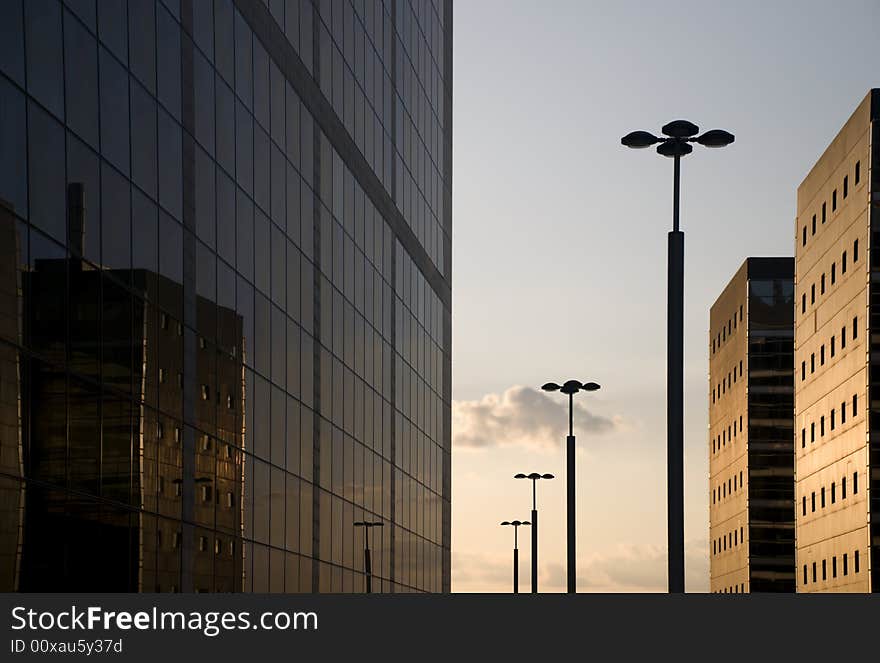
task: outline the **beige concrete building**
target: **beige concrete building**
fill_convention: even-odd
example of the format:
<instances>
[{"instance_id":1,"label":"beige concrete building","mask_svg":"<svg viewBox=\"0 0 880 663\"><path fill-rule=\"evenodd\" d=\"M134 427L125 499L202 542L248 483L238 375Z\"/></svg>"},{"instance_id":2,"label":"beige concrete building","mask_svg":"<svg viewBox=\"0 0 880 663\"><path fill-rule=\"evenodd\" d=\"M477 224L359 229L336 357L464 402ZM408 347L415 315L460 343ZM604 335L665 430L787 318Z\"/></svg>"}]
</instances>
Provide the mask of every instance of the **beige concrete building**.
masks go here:
<instances>
[{"instance_id":1,"label":"beige concrete building","mask_svg":"<svg viewBox=\"0 0 880 663\"><path fill-rule=\"evenodd\" d=\"M709 415L710 499L710 588L712 592L735 593L766 591L794 591L794 540L792 425L793 397L793 258L748 258L710 309Z\"/></svg>"},{"instance_id":2,"label":"beige concrete building","mask_svg":"<svg viewBox=\"0 0 880 663\"><path fill-rule=\"evenodd\" d=\"M869 505L873 487L870 474L880 471L879 432L871 436L872 401L880 359L875 349L880 337L871 318L873 310L880 312L880 276L873 278L880 264L870 232L880 191L877 165L880 130L880 90L870 91L798 188L797 201L795 282L796 300L795 325L795 469L797 585L798 592L837 591L869 592L879 587L876 560L878 509Z\"/></svg>"}]
</instances>

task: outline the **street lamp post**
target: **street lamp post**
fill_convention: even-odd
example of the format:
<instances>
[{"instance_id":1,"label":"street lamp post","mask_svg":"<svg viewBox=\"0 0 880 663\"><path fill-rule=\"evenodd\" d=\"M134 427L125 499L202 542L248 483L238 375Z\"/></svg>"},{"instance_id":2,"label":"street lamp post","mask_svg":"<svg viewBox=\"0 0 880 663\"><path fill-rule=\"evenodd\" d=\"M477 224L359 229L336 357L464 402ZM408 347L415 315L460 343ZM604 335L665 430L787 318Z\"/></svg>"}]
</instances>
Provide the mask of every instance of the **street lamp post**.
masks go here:
<instances>
[{"instance_id":1,"label":"street lamp post","mask_svg":"<svg viewBox=\"0 0 880 663\"><path fill-rule=\"evenodd\" d=\"M364 558L365 590L366 593L371 593L372 583L371 557L369 543L370 533L373 527L383 527L385 523L378 521L358 521L353 523L355 527L364 527Z\"/></svg>"},{"instance_id":2,"label":"street lamp post","mask_svg":"<svg viewBox=\"0 0 880 663\"><path fill-rule=\"evenodd\" d=\"M575 502L576 498L575 485L575 437L573 433L573 395L581 391L595 391L600 389L600 385L593 382L582 383L576 380L568 380L561 386L553 382L549 382L543 385L542 389L549 392L560 391L569 396L569 433L566 440L566 455L567 467L566 471L567 493L567 593L576 593L576 535Z\"/></svg>"},{"instance_id":3,"label":"street lamp post","mask_svg":"<svg viewBox=\"0 0 880 663\"><path fill-rule=\"evenodd\" d=\"M533 486L533 503L531 517L531 583L532 593L538 593L538 515L536 503L536 481L542 479L553 479L555 475L547 474L532 473L527 475L523 473L517 473L514 478L519 479L527 479L532 480Z\"/></svg>"},{"instance_id":4,"label":"street lamp post","mask_svg":"<svg viewBox=\"0 0 880 663\"><path fill-rule=\"evenodd\" d=\"M656 149L659 154L674 159L673 210L673 229L668 235L668 294L667 347L667 448L668 588L670 593L683 593L685 588L684 578L683 415L683 317L684 295L684 235L679 225L680 159L693 151L692 143L715 148L724 147L734 142L734 136L727 131L715 129L698 136L699 128L687 120L676 120L662 127L663 138L644 131L631 132L620 140L623 145L635 149L647 148L659 143Z\"/></svg>"},{"instance_id":5,"label":"street lamp post","mask_svg":"<svg viewBox=\"0 0 880 663\"><path fill-rule=\"evenodd\" d=\"M523 521L515 520L513 521L505 521L501 522L501 526L513 526L514 530L513 568L513 593L519 593L518 584L518 526L530 526L530 521Z\"/></svg>"}]
</instances>

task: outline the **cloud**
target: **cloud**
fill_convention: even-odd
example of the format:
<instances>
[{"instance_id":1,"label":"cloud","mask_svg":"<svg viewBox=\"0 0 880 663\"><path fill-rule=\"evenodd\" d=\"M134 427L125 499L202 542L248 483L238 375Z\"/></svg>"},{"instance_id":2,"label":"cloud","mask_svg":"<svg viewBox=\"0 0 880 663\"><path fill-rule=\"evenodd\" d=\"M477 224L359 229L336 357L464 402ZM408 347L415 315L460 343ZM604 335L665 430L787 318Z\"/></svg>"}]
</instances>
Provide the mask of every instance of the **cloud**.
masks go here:
<instances>
[{"instance_id":1,"label":"cloud","mask_svg":"<svg viewBox=\"0 0 880 663\"><path fill-rule=\"evenodd\" d=\"M512 386L501 394L488 394L477 401L453 401L453 444L458 448L481 449L496 446L515 445L554 448L559 446L567 434L568 406L564 398L550 396L533 388L522 386ZM592 414L576 400L574 407L574 420L575 434L586 433L607 433L621 426L621 417L608 418Z\"/></svg>"},{"instance_id":2,"label":"cloud","mask_svg":"<svg viewBox=\"0 0 880 663\"><path fill-rule=\"evenodd\" d=\"M627 593L666 592L667 559L665 546L646 544L622 544L602 552L594 553L578 561L578 592L622 592ZM509 592L511 584L511 561L509 556L494 556L478 553L463 553L453 552L452 586L453 592ZM687 591L692 592L708 592L708 562L705 539L686 542ZM566 588L566 573L563 565L556 562L543 563L539 571L539 587L545 592L564 592ZM520 554L520 591L529 591L528 580L529 567L528 548L523 548Z\"/></svg>"}]
</instances>

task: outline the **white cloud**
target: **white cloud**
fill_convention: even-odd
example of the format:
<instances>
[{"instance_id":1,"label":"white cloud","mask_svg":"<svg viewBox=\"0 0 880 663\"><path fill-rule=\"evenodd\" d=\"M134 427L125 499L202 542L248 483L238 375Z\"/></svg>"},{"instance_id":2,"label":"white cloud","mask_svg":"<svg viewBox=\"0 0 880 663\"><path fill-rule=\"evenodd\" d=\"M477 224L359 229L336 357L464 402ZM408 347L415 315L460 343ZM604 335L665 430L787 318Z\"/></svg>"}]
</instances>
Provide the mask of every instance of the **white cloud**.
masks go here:
<instances>
[{"instance_id":1,"label":"white cloud","mask_svg":"<svg viewBox=\"0 0 880 663\"><path fill-rule=\"evenodd\" d=\"M458 448L480 449L497 446L514 445L553 448L558 447L566 437L568 426L568 404L565 398L550 396L538 390L523 386L512 386L501 394L488 394L476 401L453 401L453 445ZM583 433L606 433L622 426L620 417L607 418L593 414L575 399L574 412L574 423L575 435Z\"/></svg>"}]
</instances>

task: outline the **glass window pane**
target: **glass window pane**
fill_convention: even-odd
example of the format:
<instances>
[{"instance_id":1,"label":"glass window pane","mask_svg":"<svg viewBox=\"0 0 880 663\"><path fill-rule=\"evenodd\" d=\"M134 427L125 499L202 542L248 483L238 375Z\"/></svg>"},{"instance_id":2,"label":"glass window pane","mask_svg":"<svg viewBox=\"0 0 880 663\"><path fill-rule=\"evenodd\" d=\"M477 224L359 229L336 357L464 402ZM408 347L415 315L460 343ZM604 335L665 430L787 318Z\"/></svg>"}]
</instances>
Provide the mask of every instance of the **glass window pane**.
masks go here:
<instances>
[{"instance_id":1,"label":"glass window pane","mask_svg":"<svg viewBox=\"0 0 880 663\"><path fill-rule=\"evenodd\" d=\"M164 111L160 109L158 117L158 130L159 142L158 146L159 166L159 204L178 219L182 219L182 140L180 126Z\"/></svg>"},{"instance_id":2,"label":"glass window pane","mask_svg":"<svg viewBox=\"0 0 880 663\"><path fill-rule=\"evenodd\" d=\"M122 62L127 62L128 56L127 2L123 0L103 0L98 3L98 21L99 37L103 44L113 52Z\"/></svg>"},{"instance_id":3,"label":"glass window pane","mask_svg":"<svg viewBox=\"0 0 880 663\"><path fill-rule=\"evenodd\" d=\"M132 180L153 198L157 197L157 179L158 175L157 154L157 108L155 100L140 84L132 80L130 87L131 101Z\"/></svg>"},{"instance_id":4,"label":"glass window pane","mask_svg":"<svg viewBox=\"0 0 880 663\"><path fill-rule=\"evenodd\" d=\"M171 15L164 8L160 7L157 14L158 44L157 58L158 66L158 99L172 115L179 121L181 108L181 45L180 26Z\"/></svg>"},{"instance_id":5,"label":"glass window pane","mask_svg":"<svg viewBox=\"0 0 880 663\"><path fill-rule=\"evenodd\" d=\"M6 205L11 205L15 212L23 218L28 217L27 192L27 135L25 96L0 76L0 197Z\"/></svg>"},{"instance_id":6,"label":"glass window pane","mask_svg":"<svg viewBox=\"0 0 880 663\"><path fill-rule=\"evenodd\" d=\"M215 168L214 163L202 149L196 147L195 172L195 204L196 230L198 237L214 250L215 247Z\"/></svg>"},{"instance_id":7,"label":"glass window pane","mask_svg":"<svg viewBox=\"0 0 880 663\"><path fill-rule=\"evenodd\" d=\"M209 62L200 52L194 51L194 107L195 139L213 156L215 146L214 125L214 72ZM208 3L195 3L199 5L211 5Z\"/></svg>"},{"instance_id":8,"label":"glass window pane","mask_svg":"<svg viewBox=\"0 0 880 663\"><path fill-rule=\"evenodd\" d=\"M27 69L28 91L58 118L64 118L64 90L62 46L62 23L61 4L55 0L28 0L25 4L25 26L27 54Z\"/></svg>"},{"instance_id":9,"label":"glass window pane","mask_svg":"<svg viewBox=\"0 0 880 663\"><path fill-rule=\"evenodd\" d=\"M231 175L235 174L236 161L235 146L235 107L234 94L218 75L215 79L216 107L216 155L218 163Z\"/></svg>"},{"instance_id":10,"label":"glass window pane","mask_svg":"<svg viewBox=\"0 0 880 663\"><path fill-rule=\"evenodd\" d=\"M94 148L98 149L98 78L97 43L95 39L69 12L65 12L64 31L65 55L65 76L67 93L67 122L69 127Z\"/></svg>"},{"instance_id":11,"label":"glass window pane","mask_svg":"<svg viewBox=\"0 0 880 663\"><path fill-rule=\"evenodd\" d=\"M106 267L124 270L130 269L131 265L130 194L130 183L104 161L101 168L102 190L102 234L102 264ZM127 279L127 274L119 277Z\"/></svg>"},{"instance_id":12,"label":"glass window pane","mask_svg":"<svg viewBox=\"0 0 880 663\"><path fill-rule=\"evenodd\" d=\"M23 13L22 0L10 0L0 3L0 70L21 86L24 86L24 59L24 34L21 28L23 21Z\"/></svg>"},{"instance_id":13,"label":"glass window pane","mask_svg":"<svg viewBox=\"0 0 880 663\"><path fill-rule=\"evenodd\" d=\"M132 72L151 93L156 94L156 27L155 4L154 0L128 3L129 43L129 65Z\"/></svg>"},{"instance_id":14,"label":"glass window pane","mask_svg":"<svg viewBox=\"0 0 880 663\"><path fill-rule=\"evenodd\" d=\"M101 143L102 153L110 162L124 173L129 174L129 104L128 75L119 63L106 50L100 49L100 102L101 124Z\"/></svg>"},{"instance_id":15,"label":"glass window pane","mask_svg":"<svg viewBox=\"0 0 880 663\"><path fill-rule=\"evenodd\" d=\"M69 131L67 137L67 183L79 183L83 185L85 201L83 252L84 257L96 264L100 264L100 207L99 156Z\"/></svg>"},{"instance_id":16,"label":"glass window pane","mask_svg":"<svg viewBox=\"0 0 880 663\"><path fill-rule=\"evenodd\" d=\"M135 188L132 194L132 226L133 268L138 269L143 269L154 273L158 273L158 212L156 204Z\"/></svg>"},{"instance_id":17,"label":"glass window pane","mask_svg":"<svg viewBox=\"0 0 880 663\"><path fill-rule=\"evenodd\" d=\"M62 244L66 244L66 191L64 153L65 137L63 127L36 104L30 103L28 109L28 135L29 139L28 166L31 205L30 216L32 222Z\"/></svg>"}]
</instances>

